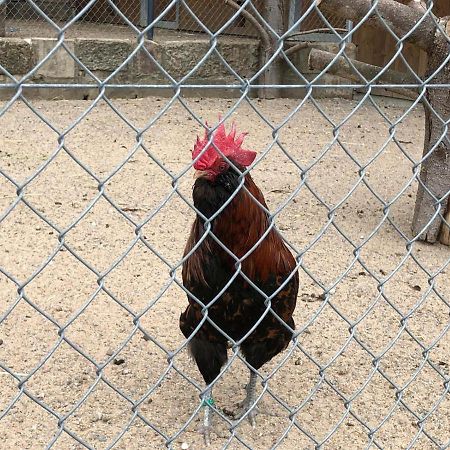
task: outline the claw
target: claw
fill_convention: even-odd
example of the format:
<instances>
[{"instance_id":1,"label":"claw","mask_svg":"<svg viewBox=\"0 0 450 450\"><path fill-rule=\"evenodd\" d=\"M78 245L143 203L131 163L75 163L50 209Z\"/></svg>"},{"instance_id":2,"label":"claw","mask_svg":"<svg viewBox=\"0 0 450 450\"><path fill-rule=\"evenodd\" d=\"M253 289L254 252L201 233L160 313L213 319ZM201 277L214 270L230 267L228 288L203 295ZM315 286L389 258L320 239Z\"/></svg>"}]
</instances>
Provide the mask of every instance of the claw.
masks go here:
<instances>
[{"instance_id":1,"label":"claw","mask_svg":"<svg viewBox=\"0 0 450 450\"><path fill-rule=\"evenodd\" d=\"M245 416L246 416L250 423L253 428L256 426L256 417L259 412L255 402L256 400L256 390L255 392L257 375L253 371L250 374L250 379L246 389L247 393L246 397L244 401L238 405L238 411L232 414L234 419L238 420Z\"/></svg>"},{"instance_id":2,"label":"claw","mask_svg":"<svg viewBox=\"0 0 450 450\"><path fill-rule=\"evenodd\" d=\"M231 416L236 420L241 420L245 415L247 419L252 427L255 428L256 426L256 417L260 411L258 407L253 403L248 402L247 399L237 405L238 407L236 412L231 413Z\"/></svg>"},{"instance_id":3,"label":"claw","mask_svg":"<svg viewBox=\"0 0 450 450\"><path fill-rule=\"evenodd\" d=\"M202 434L204 438L204 441L206 446L210 446L211 442L211 434L212 428L213 427L209 426L202 425L199 429L200 434Z\"/></svg>"},{"instance_id":4,"label":"claw","mask_svg":"<svg viewBox=\"0 0 450 450\"><path fill-rule=\"evenodd\" d=\"M258 413L258 410L256 406L255 405L251 411L250 410L247 417L249 421L252 428L256 428L256 417Z\"/></svg>"},{"instance_id":5,"label":"claw","mask_svg":"<svg viewBox=\"0 0 450 450\"><path fill-rule=\"evenodd\" d=\"M212 423L216 421L211 418L207 419L205 418L203 424L199 428L199 433L203 435L205 446L209 446L211 443L211 438L213 434L218 437L224 439L226 439L230 436L226 433L220 431L217 427L217 423ZM211 409L211 414L214 414L212 410ZM206 411L204 415L206 416Z\"/></svg>"}]
</instances>

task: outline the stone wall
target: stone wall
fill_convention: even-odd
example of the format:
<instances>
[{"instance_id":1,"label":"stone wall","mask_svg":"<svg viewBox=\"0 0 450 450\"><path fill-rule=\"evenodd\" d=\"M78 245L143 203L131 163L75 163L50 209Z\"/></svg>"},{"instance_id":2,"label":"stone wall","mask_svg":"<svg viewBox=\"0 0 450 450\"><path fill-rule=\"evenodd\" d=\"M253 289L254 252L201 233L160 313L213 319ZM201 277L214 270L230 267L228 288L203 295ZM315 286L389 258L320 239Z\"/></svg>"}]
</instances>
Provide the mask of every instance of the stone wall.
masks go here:
<instances>
[{"instance_id":1,"label":"stone wall","mask_svg":"<svg viewBox=\"0 0 450 450\"><path fill-rule=\"evenodd\" d=\"M184 95L195 95L225 97L239 96L239 88L228 89L223 86L229 84L239 87L240 81L229 69L214 52L209 53L211 44L205 39L196 39L156 42L147 41L144 48L135 51L137 42L129 40L116 40L68 39L64 40L65 48L61 46L55 51L56 40L43 38L28 39L2 38L0 42L0 64L18 79L28 74L25 84L32 84L36 86L24 88L29 96L48 98L61 98L84 99L96 97L104 86L109 96L136 97L148 95L164 95L171 96L177 88L177 82L183 79L183 84L196 85L211 85L208 89L181 88ZM250 78L258 71L259 45L257 40L230 38L219 43L217 47L222 56L241 78ZM302 73L306 72L304 65L306 52L301 51L294 56L294 62ZM330 88L326 91L317 89L317 96L340 96L344 93ZM301 84L301 80L286 69L284 83ZM300 89L284 90L287 96L301 96L305 93ZM39 87L42 83L61 84L73 84L73 87ZM12 89L0 89L0 97L11 98ZM10 83L9 77L0 75L0 84ZM41 63L51 51L51 56L45 63ZM153 87L137 87L133 85L149 85ZM335 76L330 81L341 82ZM152 55L156 61L152 61L148 54ZM256 88L250 92L256 96ZM216 89L215 85L223 85ZM346 90L347 95L352 91ZM118 69L125 62L124 67Z\"/></svg>"},{"instance_id":2,"label":"stone wall","mask_svg":"<svg viewBox=\"0 0 450 450\"><path fill-rule=\"evenodd\" d=\"M64 43L66 48L59 47L44 64L40 63L54 48L57 40L41 38L32 39L2 38L0 42L0 64L13 75L19 78L32 71L26 82L35 84L36 88L26 88L35 96L55 98L85 98L97 95L102 81L109 77L108 93L114 96L140 96L152 93L142 89L133 87L134 84L169 85L190 73L197 63L204 58L209 48L209 44L206 40L172 41L158 43L147 41L145 45L146 50L156 59L154 63L143 48L134 53L136 42L129 40L116 40L66 39ZM218 50L241 77L250 77L257 70L259 45L255 40L236 40L231 43L226 42L218 44ZM209 55L198 69L191 73L185 84L238 84L237 78L222 64L217 55ZM39 89L41 83L51 83L93 85L84 87ZM8 77L0 75L0 84L7 83ZM174 88L166 88L167 94L172 95ZM113 88L117 85L131 85L125 88ZM220 95L234 93L221 91ZM5 88L0 93L5 98ZM116 70L127 60L123 68ZM85 67L78 65L77 58ZM189 95L190 90L186 89L184 93ZM165 69L166 74L158 65ZM73 53L73 58L67 50Z\"/></svg>"}]
</instances>

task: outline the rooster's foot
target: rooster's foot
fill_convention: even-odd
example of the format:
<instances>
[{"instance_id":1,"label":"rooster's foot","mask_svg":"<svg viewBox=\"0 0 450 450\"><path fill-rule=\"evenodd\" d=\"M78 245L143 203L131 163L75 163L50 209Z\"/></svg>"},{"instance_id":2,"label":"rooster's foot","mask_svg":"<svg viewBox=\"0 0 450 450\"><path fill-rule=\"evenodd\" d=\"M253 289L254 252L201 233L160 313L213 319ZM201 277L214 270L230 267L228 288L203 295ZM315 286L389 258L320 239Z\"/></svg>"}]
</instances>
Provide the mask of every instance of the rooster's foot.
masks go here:
<instances>
[{"instance_id":1,"label":"rooster's foot","mask_svg":"<svg viewBox=\"0 0 450 450\"><path fill-rule=\"evenodd\" d=\"M255 403L251 403L245 400L238 404L238 410L231 414L235 420L241 420L245 416L253 428L256 427L256 416L261 412L259 407Z\"/></svg>"},{"instance_id":2,"label":"rooster's foot","mask_svg":"<svg viewBox=\"0 0 450 450\"><path fill-rule=\"evenodd\" d=\"M204 441L206 446L210 446L211 445L211 441L212 435L214 435L220 438L228 438L229 436L223 432L219 431L217 427L217 426L212 424L208 425L203 424L199 429L199 433L203 435Z\"/></svg>"},{"instance_id":3,"label":"rooster's foot","mask_svg":"<svg viewBox=\"0 0 450 450\"><path fill-rule=\"evenodd\" d=\"M210 390L205 393L204 401L203 399L205 411L203 423L199 429L199 432L203 435L205 444L208 447L211 443L211 435L214 434L219 437L223 438L227 438L228 436L218 430L216 422L217 422L218 414L214 411L213 406L216 410L221 411L215 404L211 396L211 392Z\"/></svg>"},{"instance_id":4,"label":"rooster's foot","mask_svg":"<svg viewBox=\"0 0 450 450\"><path fill-rule=\"evenodd\" d=\"M250 424L254 427L256 426L256 417L260 411L256 404L256 384L257 376L255 372L251 371L250 376L249 382L246 388L247 394L245 400L237 405L237 411L233 412L229 411L225 412L236 420L240 420L245 417L249 420Z\"/></svg>"}]
</instances>

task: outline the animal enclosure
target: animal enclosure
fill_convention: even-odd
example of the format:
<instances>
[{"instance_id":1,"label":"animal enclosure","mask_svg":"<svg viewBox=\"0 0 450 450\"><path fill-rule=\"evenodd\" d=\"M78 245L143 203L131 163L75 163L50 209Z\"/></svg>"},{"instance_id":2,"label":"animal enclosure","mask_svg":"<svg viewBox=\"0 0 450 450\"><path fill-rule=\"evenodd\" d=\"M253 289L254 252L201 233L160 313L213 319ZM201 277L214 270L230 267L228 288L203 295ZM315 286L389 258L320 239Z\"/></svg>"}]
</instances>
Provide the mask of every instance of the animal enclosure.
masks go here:
<instances>
[{"instance_id":1,"label":"animal enclosure","mask_svg":"<svg viewBox=\"0 0 450 450\"><path fill-rule=\"evenodd\" d=\"M0 137L0 449L204 449L205 443L199 431L205 409L212 407L216 433L211 436L211 449L445 449L450 447L450 248L448 244L450 180L449 106L435 98L449 91L450 84L438 77L448 69L449 52L422 77L403 79L387 65L368 76L368 66L346 56L346 35L324 69L315 66L303 74L291 63L295 51L304 51L311 64L328 54L319 45L292 50L288 31L277 37L270 30L270 17L256 17L269 34L271 49L295 75L293 84L265 84L274 78L260 67L244 79L216 50L221 37L211 33L209 52L236 77L224 86L206 78L203 84L190 84L191 75L212 63L208 53L192 68L181 67L179 74L165 72L164 60L146 47L145 30L136 29L132 52L109 74L90 69L65 41L63 28L51 51L25 73L12 73L0 57ZM183 253L196 212L192 202L193 164L191 153L198 135L215 132L220 120L248 133L243 146L258 153L249 171L266 198L270 218L296 259L300 285L294 317L296 328L289 347L257 371L258 414L255 427L228 414L244 398L248 367L232 341L228 360L214 387L215 406L202 404L206 387L179 328L179 317L188 304L182 280ZM35 81L32 72L57 56L56 50L70 54L77 68L92 78L88 84L96 93L83 100L69 99L71 93L86 88L86 82ZM139 51L165 78L165 84L144 81L128 83L120 74ZM432 2L419 14L433 18L435 33L450 45L448 19L431 16ZM323 98L337 84L327 82L338 66L341 90L351 93L352 98ZM367 8L388 23L384 6L392 0L380 0ZM130 87L147 93L145 98L129 98L119 93ZM403 65L402 42L414 32L398 33L398 55ZM213 98L217 89L226 87L234 98ZM40 100L35 88L54 93L54 100ZM285 98L292 87L303 89L303 98ZM270 68L281 62L261 55L260 62ZM345 0L323 0L315 8L325 8ZM376 87L403 98L375 96ZM252 12L249 0L239 5ZM363 0L352 0L356 11ZM351 16L357 30L360 19Z\"/></svg>"}]
</instances>

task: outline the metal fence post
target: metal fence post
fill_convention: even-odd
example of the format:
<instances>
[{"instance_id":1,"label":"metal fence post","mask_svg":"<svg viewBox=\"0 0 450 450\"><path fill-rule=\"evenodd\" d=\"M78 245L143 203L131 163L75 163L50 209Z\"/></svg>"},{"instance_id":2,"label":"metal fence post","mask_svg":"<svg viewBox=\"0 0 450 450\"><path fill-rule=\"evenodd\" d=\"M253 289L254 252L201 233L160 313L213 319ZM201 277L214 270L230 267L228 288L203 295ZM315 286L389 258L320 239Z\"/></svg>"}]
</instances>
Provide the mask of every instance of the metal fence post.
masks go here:
<instances>
[{"instance_id":1,"label":"metal fence post","mask_svg":"<svg viewBox=\"0 0 450 450\"><path fill-rule=\"evenodd\" d=\"M139 24L144 28L153 22L155 16L154 5L154 0L140 0L140 19ZM152 40L154 33L154 27L151 27L146 33L147 39Z\"/></svg>"},{"instance_id":2,"label":"metal fence post","mask_svg":"<svg viewBox=\"0 0 450 450\"><path fill-rule=\"evenodd\" d=\"M154 18L154 0L147 0L147 26L153 22ZM147 30L147 39L152 40L154 35L154 26L153 26Z\"/></svg>"}]
</instances>

